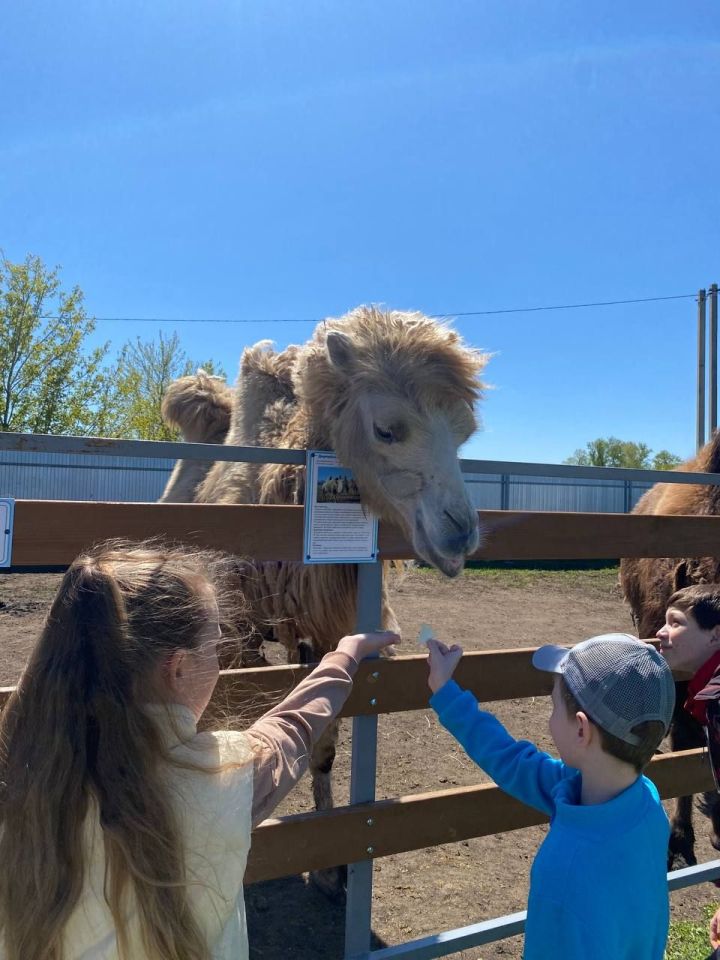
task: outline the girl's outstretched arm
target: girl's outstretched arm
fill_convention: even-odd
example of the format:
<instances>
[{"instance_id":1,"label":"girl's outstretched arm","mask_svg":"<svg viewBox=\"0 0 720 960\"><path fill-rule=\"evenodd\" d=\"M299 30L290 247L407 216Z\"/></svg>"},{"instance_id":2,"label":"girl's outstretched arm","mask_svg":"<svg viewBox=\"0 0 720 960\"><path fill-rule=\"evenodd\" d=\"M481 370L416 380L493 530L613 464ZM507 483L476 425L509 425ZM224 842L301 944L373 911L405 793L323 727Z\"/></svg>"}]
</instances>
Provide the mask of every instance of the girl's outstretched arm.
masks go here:
<instances>
[{"instance_id":1,"label":"girl's outstretched arm","mask_svg":"<svg viewBox=\"0 0 720 960\"><path fill-rule=\"evenodd\" d=\"M312 748L329 724L338 715L352 688L352 681L360 660L388 646L399 642L399 636L390 632L353 635L343 638L335 651L327 654L316 668L278 705L259 718L245 733L255 751L252 820L254 827L269 815L308 768Z\"/></svg>"}]
</instances>

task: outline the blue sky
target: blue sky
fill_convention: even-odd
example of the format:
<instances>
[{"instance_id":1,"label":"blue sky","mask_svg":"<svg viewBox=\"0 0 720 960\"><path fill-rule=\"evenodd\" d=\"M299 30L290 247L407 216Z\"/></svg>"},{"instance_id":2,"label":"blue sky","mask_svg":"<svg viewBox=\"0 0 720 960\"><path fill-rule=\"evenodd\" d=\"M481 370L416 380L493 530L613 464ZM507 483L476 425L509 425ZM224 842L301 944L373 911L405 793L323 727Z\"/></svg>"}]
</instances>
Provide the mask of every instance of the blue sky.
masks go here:
<instances>
[{"instance_id":1,"label":"blue sky","mask_svg":"<svg viewBox=\"0 0 720 960\"><path fill-rule=\"evenodd\" d=\"M83 287L89 312L98 317L182 318L203 321L176 325L188 355L218 359L233 377L243 345L268 336L282 345L308 337L314 320L371 301L435 314L692 293L720 277L720 8L715 1L535 2L528 0L368 0L364 4L166 0L60 3L36 0L4 6L0 47L0 247L11 261L32 253L62 267L64 283ZM483 407L485 430L464 451L472 457L558 462L596 436L616 435L687 455L694 449L696 308L692 299L594 309L459 318L455 325L469 342L495 353L486 375L494 386ZM173 324L100 322L96 338L114 343L173 329Z\"/></svg>"}]
</instances>

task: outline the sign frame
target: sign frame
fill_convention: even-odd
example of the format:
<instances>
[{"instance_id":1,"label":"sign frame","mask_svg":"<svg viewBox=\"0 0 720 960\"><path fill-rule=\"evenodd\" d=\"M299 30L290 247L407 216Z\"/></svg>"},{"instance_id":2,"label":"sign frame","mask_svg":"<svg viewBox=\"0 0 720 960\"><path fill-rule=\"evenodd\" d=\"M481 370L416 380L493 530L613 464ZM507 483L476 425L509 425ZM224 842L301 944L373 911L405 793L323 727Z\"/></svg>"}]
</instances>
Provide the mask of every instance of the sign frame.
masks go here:
<instances>
[{"instance_id":1,"label":"sign frame","mask_svg":"<svg viewBox=\"0 0 720 960\"><path fill-rule=\"evenodd\" d=\"M322 450L307 450L303 550L303 563L310 564L376 563L378 559L378 520L363 509L352 470L339 462L334 452ZM334 482L337 486L333 494L323 490Z\"/></svg>"}]
</instances>

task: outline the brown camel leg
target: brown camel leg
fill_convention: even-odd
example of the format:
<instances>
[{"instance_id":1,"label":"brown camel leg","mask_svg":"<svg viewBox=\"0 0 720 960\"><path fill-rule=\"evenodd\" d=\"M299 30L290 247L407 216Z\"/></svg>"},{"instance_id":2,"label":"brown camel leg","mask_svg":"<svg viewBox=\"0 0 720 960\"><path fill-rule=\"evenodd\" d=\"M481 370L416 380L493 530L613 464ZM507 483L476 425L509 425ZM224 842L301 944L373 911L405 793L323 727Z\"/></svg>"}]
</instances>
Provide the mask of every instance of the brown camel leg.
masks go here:
<instances>
[{"instance_id":1,"label":"brown camel leg","mask_svg":"<svg viewBox=\"0 0 720 960\"><path fill-rule=\"evenodd\" d=\"M671 831L668 854L668 870L672 868L678 858L682 858L689 867L698 863L694 851L695 837L692 821L692 796L677 797L673 815L671 819ZM700 725L685 711L682 705L685 701L687 684L676 684L676 706L670 733L672 751L685 750L704 745L704 739Z\"/></svg>"},{"instance_id":2,"label":"brown camel leg","mask_svg":"<svg viewBox=\"0 0 720 960\"><path fill-rule=\"evenodd\" d=\"M339 729L339 721L332 721L314 746L310 760L310 771L312 779L312 790L316 811L331 810L334 806L332 788L332 767L334 762ZM347 867L343 865L311 872L311 880L325 895L332 899L339 899L344 895L347 879ZM305 641L299 641L295 656L300 663L310 663L316 660L312 645Z\"/></svg>"},{"instance_id":3,"label":"brown camel leg","mask_svg":"<svg viewBox=\"0 0 720 960\"><path fill-rule=\"evenodd\" d=\"M688 866L695 866L697 861L694 851L695 836L692 821L692 796L683 796L676 799L674 812L670 822L671 830L668 853L668 870L672 870L677 859L682 858Z\"/></svg>"},{"instance_id":4,"label":"brown camel leg","mask_svg":"<svg viewBox=\"0 0 720 960\"><path fill-rule=\"evenodd\" d=\"M316 810L328 810L334 807L333 799L331 773L336 753L336 747L339 730L339 721L333 721L328 727L316 744L313 750L310 762L310 769L312 777L312 787Z\"/></svg>"},{"instance_id":5,"label":"brown camel leg","mask_svg":"<svg viewBox=\"0 0 720 960\"><path fill-rule=\"evenodd\" d=\"M717 791L713 790L703 793L700 802L698 806L701 812L707 816L711 821L711 831L710 840L715 850L720 850L720 796Z\"/></svg>"},{"instance_id":6,"label":"brown camel leg","mask_svg":"<svg viewBox=\"0 0 720 960\"><path fill-rule=\"evenodd\" d=\"M310 760L310 773L312 777L313 798L316 810L333 810L332 781L332 766L335 759L335 752L340 724L336 719L326 730L315 745ZM343 864L336 867L328 867L323 870L313 870L310 876L316 887L333 900L337 900L343 897L347 883L347 867Z\"/></svg>"},{"instance_id":7,"label":"brown camel leg","mask_svg":"<svg viewBox=\"0 0 720 960\"><path fill-rule=\"evenodd\" d=\"M334 806L332 788L332 767L334 762L339 729L339 721L333 721L328 726L313 748L309 765L312 782L312 789L315 807L317 811L331 810ZM347 867L344 865L313 871L310 875L312 881L328 898L336 900L343 897L347 878ZM312 643L307 640L299 640L288 656L289 661L310 664L319 659Z\"/></svg>"},{"instance_id":8,"label":"brown camel leg","mask_svg":"<svg viewBox=\"0 0 720 960\"><path fill-rule=\"evenodd\" d=\"M331 773L336 751L339 728L339 721L334 721L329 726L314 747L310 761L313 795L317 811L329 810L333 808L332 782ZM331 899L338 899L343 896L347 882L347 865L341 865L312 872L311 877L314 884Z\"/></svg>"}]
</instances>

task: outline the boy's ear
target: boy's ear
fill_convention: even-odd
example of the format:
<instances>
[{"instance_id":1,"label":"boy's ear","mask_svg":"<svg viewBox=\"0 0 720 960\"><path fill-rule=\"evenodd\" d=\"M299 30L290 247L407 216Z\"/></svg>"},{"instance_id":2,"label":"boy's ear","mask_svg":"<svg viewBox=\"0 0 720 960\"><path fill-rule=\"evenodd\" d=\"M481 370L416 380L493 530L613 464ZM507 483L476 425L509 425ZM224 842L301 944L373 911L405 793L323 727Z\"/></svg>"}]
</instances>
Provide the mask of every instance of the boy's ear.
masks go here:
<instances>
[{"instance_id":1,"label":"boy's ear","mask_svg":"<svg viewBox=\"0 0 720 960\"><path fill-rule=\"evenodd\" d=\"M586 713L579 711L575 714L577 726L576 730L578 742L586 747L592 739L593 730L593 726Z\"/></svg>"},{"instance_id":2,"label":"boy's ear","mask_svg":"<svg viewBox=\"0 0 720 960\"><path fill-rule=\"evenodd\" d=\"M712 629L711 640L712 643L720 643L720 624L716 624Z\"/></svg>"}]
</instances>

